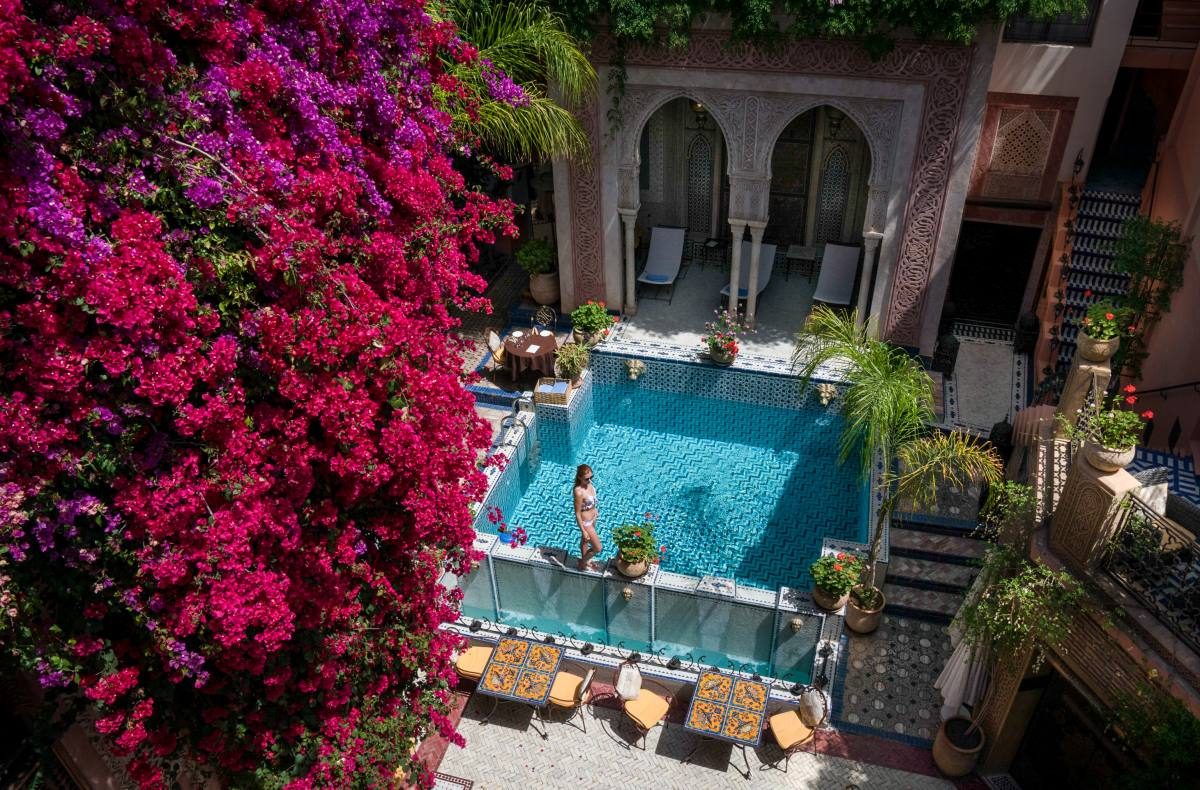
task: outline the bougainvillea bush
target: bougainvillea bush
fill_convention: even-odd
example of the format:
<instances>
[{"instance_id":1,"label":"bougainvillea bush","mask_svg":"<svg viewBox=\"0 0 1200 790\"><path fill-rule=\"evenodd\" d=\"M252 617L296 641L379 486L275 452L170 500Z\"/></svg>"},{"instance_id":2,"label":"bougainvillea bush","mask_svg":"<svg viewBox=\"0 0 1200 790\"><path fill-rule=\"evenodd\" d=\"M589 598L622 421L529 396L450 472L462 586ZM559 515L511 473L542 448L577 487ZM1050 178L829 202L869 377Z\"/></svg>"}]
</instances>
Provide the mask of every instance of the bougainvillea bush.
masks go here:
<instances>
[{"instance_id":1,"label":"bougainvillea bush","mask_svg":"<svg viewBox=\"0 0 1200 790\"><path fill-rule=\"evenodd\" d=\"M466 270L475 245L512 232L510 208L467 187L451 158L470 159L473 141L460 133L474 97L445 72L478 58L447 23L433 23L417 0L129 0L59 3L0 0L0 562L0 654L35 675L48 693L91 704L97 724L144 788L171 781L162 765L179 757L217 772L237 786L362 786L395 782L416 770L408 754L432 727L455 738L445 717L453 642L435 628L453 615L453 601L436 583L441 566L462 569L470 562L471 502L482 490L475 458L488 437L461 385L461 341L453 340L450 307L482 308L481 281Z\"/></svg>"}]
</instances>

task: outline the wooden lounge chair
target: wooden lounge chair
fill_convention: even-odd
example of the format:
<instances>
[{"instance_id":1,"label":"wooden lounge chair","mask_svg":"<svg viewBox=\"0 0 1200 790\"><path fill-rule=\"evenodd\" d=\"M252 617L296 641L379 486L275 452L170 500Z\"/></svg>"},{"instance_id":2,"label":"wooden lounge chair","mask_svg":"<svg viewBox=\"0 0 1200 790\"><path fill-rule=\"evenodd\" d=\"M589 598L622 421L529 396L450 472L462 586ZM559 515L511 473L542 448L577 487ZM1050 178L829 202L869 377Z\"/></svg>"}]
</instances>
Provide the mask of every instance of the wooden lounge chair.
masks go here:
<instances>
[{"instance_id":1,"label":"wooden lounge chair","mask_svg":"<svg viewBox=\"0 0 1200 790\"><path fill-rule=\"evenodd\" d=\"M860 248L829 243L825 246L813 301L827 304L849 306L853 298L853 288L858 266Z\"/></svg>"},{"instance_id":2,"label":"wooden lounge chair","mask_svg":"<svg viewBox=\"0 0 1200 790\"><path fill-rule=\"evenodd\" d=\"M683 255L687 229L671 227L657 226L652 229L651 242L644 269L638 279L639 283L668 289L668 302L673 301L673 288L679 273Z\"/></svg>"}]
</instances>

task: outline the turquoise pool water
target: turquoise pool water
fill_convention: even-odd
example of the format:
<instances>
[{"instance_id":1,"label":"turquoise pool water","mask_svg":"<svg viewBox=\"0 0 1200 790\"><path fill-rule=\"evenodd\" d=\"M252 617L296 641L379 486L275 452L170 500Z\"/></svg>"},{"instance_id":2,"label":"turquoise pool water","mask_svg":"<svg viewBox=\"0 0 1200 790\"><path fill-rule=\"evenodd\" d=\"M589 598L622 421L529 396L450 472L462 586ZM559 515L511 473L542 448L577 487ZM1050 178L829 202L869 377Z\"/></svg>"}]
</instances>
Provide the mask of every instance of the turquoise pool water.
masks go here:
<instances>
[{"instance_id":1,"label":"turquoise pool water","mask_svg":"<svg viewBox=\"0 0 1200 790\"><path fill-rule=\"evenodd\" d=\"M862 542L866 535L868 496L855 462L839 465L836 456L842 418L823 409L787 409L759 406L696 395L656 391L623 382L594 385L592 402L573 441L566 424L539 420L537 448L520 467L519 500L503 504L508 523L526 528L530 545L551 546L578 554L579 532L573 518L571 488L577 463L592 465L599 499L599 534L604 545L601 560L613 556L612 530L624 522L641 521L647 511L656 516L658 542L666 546L662 569L694 576L709 575L735 579L739 584L771 589L784 585L806 589L811 583L807 567L818 556L823 536ZM495 530L482 518L480 529Z\"/></svg>"}]
</instances>

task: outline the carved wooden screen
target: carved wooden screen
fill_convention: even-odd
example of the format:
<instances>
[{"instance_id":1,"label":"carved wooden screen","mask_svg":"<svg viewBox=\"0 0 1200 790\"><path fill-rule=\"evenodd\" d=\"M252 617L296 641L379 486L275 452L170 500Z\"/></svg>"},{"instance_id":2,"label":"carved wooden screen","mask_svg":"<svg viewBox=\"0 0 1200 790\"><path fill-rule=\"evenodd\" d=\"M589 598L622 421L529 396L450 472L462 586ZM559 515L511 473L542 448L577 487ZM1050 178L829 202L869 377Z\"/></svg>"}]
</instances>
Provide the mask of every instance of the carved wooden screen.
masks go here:
<instances>
[{"instance_id":1,"label":"carved wooden screen","mask_svg":"<svg viewBox=\"0 0 1200 790\"><path fill-rule=\"evenodd\" d=\"M687 192L687 227L691 233L710 235L713 203L713 145L705 134L695 134L689 144L687 154L687 171L688 175Z\"/></svg>"},{"instance_id":2,"label":"carved wooden screen","mask_svg":"<svg viewBox=\"0 0 1200 790\"><path fill-rule=\"evenodd\" d=\"M814 239L816 243L841 241L849 195L851 177L850 160L845 146L838 144L829 149L822 167L820 189L817 200L817 213L814 232Z\"/></svg>"},{"instance_id":3,"label":"carved wooden screen","mask_svg":"<svg viewBox=\"0 0 1200 790\"><path fill-rule=\"evenodd\" d=\"M805 232L813 141L813 128L816 112L807 112L792 121L780 135L775 145L771 161L771 186L768 229L765 236L782 245L799 244L805 243Z\"/></svg>"}]
</instances>

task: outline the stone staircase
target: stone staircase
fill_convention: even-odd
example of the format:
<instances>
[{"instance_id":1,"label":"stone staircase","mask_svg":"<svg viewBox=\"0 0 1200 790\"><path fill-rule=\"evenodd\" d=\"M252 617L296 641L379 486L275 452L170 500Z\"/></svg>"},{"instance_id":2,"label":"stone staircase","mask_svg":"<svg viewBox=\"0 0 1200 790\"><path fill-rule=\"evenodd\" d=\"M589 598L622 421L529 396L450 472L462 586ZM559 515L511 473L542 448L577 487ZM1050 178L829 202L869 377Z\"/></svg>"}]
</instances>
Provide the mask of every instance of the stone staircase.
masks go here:
<instances>
[{"instance_id":1,"label":"stone staircase","mask_svg":"<svg viewBox=\"0 0 1200 790\"><path fill-rule=\"evenodd\" d=\"M1074 354L1080 323L1090 305L1101 300L1119 298L1128 291L1128 276L1112 269L1114 242L1119 238L1124 221L1139 211L1141 195L1084 188L1074 222L1070 262L1062 267L1062 281L1057 294L1062 311L1058 332L1056 367L1062 378L1069 367Z\"/></svg>"},{"instance_id":2,"label":"stone staircase","mask_svg":"<svg viewBox=\"0 0 1200 790\"><path fill-rule=\"evenodd\" d=\"M888 611L895 614L949 623L961 604L964 596L979 571L979 564L987 544L964 530L927 523L916 515L893 519L890 530L890 561L884 589Z\"/></svg>"}]
</instances>

